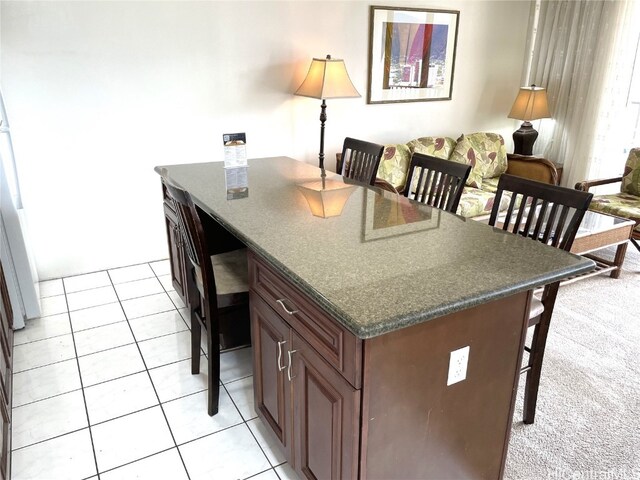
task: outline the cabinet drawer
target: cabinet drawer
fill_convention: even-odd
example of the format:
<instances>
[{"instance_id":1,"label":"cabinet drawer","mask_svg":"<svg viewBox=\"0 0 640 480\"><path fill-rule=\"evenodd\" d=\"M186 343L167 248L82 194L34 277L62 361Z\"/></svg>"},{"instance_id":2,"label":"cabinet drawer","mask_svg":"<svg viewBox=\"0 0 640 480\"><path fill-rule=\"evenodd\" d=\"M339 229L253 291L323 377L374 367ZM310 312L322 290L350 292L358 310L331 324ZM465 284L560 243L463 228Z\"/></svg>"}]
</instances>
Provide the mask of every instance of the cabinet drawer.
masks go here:
<instances>
[{"instance_id":1,"label":"cabinet drawer","mask_svg":"<svg viewBox=\"0 0 640 480\"><path fill-rule=\"evenodd\" d=\"M355 388L360 388L361 382L362 341L336 322L330 316L303 293L254 254L250 252L249 259L249 272L250 288L257 293L304 339Z\"/></svg>"}]
</instances>

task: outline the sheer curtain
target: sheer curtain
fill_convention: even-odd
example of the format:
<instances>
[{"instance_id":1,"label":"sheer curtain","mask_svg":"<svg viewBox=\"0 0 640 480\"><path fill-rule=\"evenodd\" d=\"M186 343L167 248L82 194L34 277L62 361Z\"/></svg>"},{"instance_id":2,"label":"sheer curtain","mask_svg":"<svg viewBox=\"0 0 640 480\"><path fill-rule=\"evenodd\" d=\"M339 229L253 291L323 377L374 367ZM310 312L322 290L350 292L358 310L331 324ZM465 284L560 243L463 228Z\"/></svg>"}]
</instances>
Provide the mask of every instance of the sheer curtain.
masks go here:
<instances>
[{"instance_id":1,"label":"sheer curtain","mask_svg":"<svg viewBox=\"0 0 640 480\"><path fill-rule=\"evenodd\" d=\"M524 76L526 83L546 87L552 119L541 122L537 147L543 150L543 156L563 165L562 184L571 187L578 181L594 177L606 163L620 163L620 158L611 152L618 146L624 150L624 126L617 121L623 117L621 109L626 106L638 34L638 2L632 0L596 1L547 1L537 0L533 7L530 35L531 56L526 67Z\"/></svg>"}]
</instances>

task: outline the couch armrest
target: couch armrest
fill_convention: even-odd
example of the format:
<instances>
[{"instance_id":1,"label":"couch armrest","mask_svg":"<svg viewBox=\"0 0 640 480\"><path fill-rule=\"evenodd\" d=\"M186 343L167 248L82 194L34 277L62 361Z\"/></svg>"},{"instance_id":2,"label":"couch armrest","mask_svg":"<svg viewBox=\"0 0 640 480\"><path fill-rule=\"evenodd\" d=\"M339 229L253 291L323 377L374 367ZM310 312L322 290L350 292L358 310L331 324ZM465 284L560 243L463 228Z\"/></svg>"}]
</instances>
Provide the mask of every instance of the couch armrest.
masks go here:
<instances>
[{"instance_id":1,"label":"couch armrest","mask_svg":"<svg viewBox=\"0 0 640 480\"><path fill-rule=\"evenodd\" d=\"M602 185L610 184L620 182L622 181L623 177L616 177L614 178L600 179L580 182L576 183L575 188L576 190L587 191L592 187Z\"/></svg>"},{"instance_id":2,"label":"couch armrest","mask_svg":"<svg viewBox=\"0 0 640 480\"><path fill-rule=\"evenodd\" d=\"M507 153L508 164L506 173L554 185L558 185L558 173L554 164L550 161L541 157L527 156Z\"/></svg>"}]
</instances>

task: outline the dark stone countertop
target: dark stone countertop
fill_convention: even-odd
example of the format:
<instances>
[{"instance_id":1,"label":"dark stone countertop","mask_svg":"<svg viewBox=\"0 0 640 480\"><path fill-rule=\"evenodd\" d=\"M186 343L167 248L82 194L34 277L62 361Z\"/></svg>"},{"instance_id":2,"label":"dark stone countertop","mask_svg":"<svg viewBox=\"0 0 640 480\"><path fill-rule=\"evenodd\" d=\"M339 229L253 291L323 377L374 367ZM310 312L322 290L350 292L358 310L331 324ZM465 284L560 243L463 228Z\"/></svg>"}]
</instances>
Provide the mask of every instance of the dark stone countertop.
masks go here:
<instances>
[{"instance_id":1,"label":"dark stone countertop","mask_svg":"<svg viewBox=\"0 0 640 480\"><path fill-rule=\"evenodd\" d=\"M156 168L157 173L164 167L171 181L189 191L198 205L265 259L333 316L341 324L360 338L373 337L591 270L594 265L592 261L492 227L420 204L394 194L363 186L354 186L341 215L328 218L314 217L298 185L320 181L320 170L314 166L285 157L249 159L247 197L228 200L224 166L222 162L174 165ZM342 182L342 177L328 171L326 179L330 182Z\"/></svg>"}]
</instances>

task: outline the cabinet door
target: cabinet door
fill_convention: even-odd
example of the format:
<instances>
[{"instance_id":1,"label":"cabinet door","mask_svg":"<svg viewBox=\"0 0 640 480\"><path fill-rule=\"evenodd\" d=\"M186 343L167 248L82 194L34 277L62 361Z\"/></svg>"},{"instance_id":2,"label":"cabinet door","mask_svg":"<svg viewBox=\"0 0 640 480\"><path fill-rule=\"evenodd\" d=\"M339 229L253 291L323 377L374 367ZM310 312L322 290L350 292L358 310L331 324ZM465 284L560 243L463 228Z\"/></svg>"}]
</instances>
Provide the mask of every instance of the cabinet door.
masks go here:
<instances>
[{"instance_id":1,"label":"cabinet door","mask_svg":"<svg viewBox=\"0 0 640 480\"><path fill-rule=\"evenodd\" d=\"M320 479L346 479L357 478L358 468L360 391L355 389L306 342L294 332L291 369L290 375L292 379L294 414L295 471L303 478Z\"/></svg>"},{"instance_id":2,"label":"cabinet door","mask_svg":"<svg viewBox=\"0 0 640 480\"><path fill-rule=\"evenodd\" d=\"M12 362L12 355L13 335L12 324L13 314L10 303L5 278L1 262L0 264L0 355L0 467L0 480L4 480L10 478L10 454L11 418L10 414L11 410Z\"/></svg>"},{"instance_id":3,"label":"cabinet door","mask_svg":"<svg viewBox=\"0 0 640 480\"><path fill-rule=\"evenodd\" d=\"M287 460L293 464L293 449L291 443L290 384L286 379L286 369L290 347L290 328L256 293L250 292L251 316L251 326L254 366L254 386L255 408L261 419L270 427L284 447Z\"/></svg>"},{"instance_id":4,"label":"cabinet door","mask_svg":"<svg viewBox=\"0 0 640 480\"><path fill-rule=\"evenodd\" d=\"M8 305L7 299L3 296L0 306L0 385L7 408L10 406L8 401L11 397L11 387L12 347L10 342L12 342L12 333L9 316L11 313L6 310L5 306Z\"/></svg>"},{"instance_id":5,"label":"cabinet door","mask_svg":"<svg viewBox=\"0 0 640 480\"><path fill-rule=\"evenodd\" d=\"M166 228L167 230L167 238L169 246L169 250L171 270L172 283L175 290L180 296L186 305L187 303L185 296L185 284L184 280L185 276L184 257L183 249L181 246L181 236L177 225L172 217L165 213ZM165 205L165 212L167 208Z\"/></svg>"},{"instance_id":6,"label":"cabinet door","mask_svg":"<svg viewBox=\"0 0 640 480\"><path fill-rule=\"evenodd\" d=\"M0 480L10 479L10 449L9 451L10 444L9 442L11 433L10 426L10 418L7 407L8 403L7 399L4 398L4 394L0 392L0 397L2 397L2 401L0 401Z\"/></svg>"}]
</instances>

